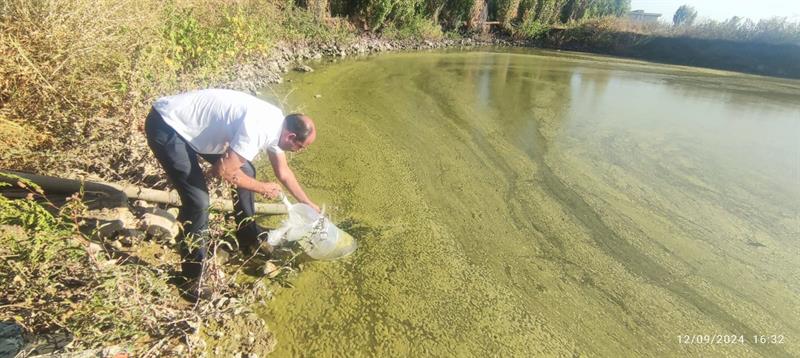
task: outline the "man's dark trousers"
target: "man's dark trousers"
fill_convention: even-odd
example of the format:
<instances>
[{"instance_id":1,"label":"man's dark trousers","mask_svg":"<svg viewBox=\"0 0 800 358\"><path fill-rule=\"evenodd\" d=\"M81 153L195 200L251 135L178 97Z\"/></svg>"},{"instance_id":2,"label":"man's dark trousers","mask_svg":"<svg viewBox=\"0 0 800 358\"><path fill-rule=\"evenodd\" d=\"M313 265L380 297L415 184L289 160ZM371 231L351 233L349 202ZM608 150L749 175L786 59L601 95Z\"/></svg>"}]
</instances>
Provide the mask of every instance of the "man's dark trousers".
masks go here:
<instances>
[{"instance_id":1,"label":"man's dark trousers","mask_svg":"<svg viewBox=\"0 0 800 358\"><path fill-rule=\"evenodd\" d=\"M202 263L207 254L206 239L208 234L209 208L210 201L205 177L199 165L196 151L166 123L157 111L151 110L145 122L145 132L149 146L178 193L182 203L177 220L184 226L179 237L183 276L197 278L202 270ZM252 218L255 212L254 205L255 194L249 190L237 189L234 193L235 203L234 207L237 224L237 239L241 247L248 247L256 244L261 230ZM248 176L255 177L256 173L254 166L249 161L240 168ZM202 158L214 164L222 155L218 154L199 154Z\"/></svg>"}]
</instances>

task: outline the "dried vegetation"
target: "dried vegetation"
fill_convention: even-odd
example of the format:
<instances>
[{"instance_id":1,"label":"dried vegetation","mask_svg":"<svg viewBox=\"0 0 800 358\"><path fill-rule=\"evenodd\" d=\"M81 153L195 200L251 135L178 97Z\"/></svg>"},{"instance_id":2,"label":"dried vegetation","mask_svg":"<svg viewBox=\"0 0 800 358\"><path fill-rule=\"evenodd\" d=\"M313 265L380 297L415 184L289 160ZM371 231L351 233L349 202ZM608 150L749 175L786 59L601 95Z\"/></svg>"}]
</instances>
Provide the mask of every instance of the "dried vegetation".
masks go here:
<instances>
[{"instance_id":1,"label":"dried vegetation","mask_svg":"<svg viewBox=\"0 0 800 358\"><path fill-rule=\"evenodd\" d=\"M212 289L212 298L194 304L182 299L174 276L180 262L173 243L143 236L102 239L83 230L82 218L87 205L80 194L69 197L66 204L56 208L35 184L19 179L17 186L29 189L25 198L12 200L0 194L0 282L6 283L0 297L0 322L14 322L25 329L28 344L22 354L80 351L99 347L118 346L137 356L202 355L266 354L274 347L275 341L263 320L251 311L252 304L271 297L270 284L288 284L287 279L299 269L294 250L282 260L267 261L259 251L246 258L236 254L230 262L208 260L205 284ZM234 224L222 215L215 215L212 222L213 246L216 252L224 248L235 249Z\"/></svg>"}]
</instances>

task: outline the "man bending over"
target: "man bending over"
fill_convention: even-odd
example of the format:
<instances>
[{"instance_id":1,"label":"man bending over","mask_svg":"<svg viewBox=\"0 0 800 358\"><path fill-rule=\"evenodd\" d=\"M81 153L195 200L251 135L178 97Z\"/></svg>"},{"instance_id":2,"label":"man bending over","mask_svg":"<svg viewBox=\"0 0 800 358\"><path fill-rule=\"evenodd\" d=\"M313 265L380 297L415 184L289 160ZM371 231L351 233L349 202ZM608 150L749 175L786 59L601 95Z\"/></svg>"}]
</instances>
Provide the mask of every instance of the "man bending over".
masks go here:
<instances>
[{"instance_id":1,"label":"man bending over","mask_svg":"<svg viewBox=\"0 0 800 358\"><path fill-rule=\"evenodd\" d=\"M320 210L306 195L288 166L284 151L295 152L305 149L315 141L316 131L312 119L302 114L291 114L284 117L279 108L249 94L226 89L206 89L160 98L156 101L145 122L145 131L149 146L181 198L178 220L184 226L179 238L182 258L182 275L196 282L201 272L206 252L204 241L208 227L209 196L204 174L198 163L198 156L213 164L212 173L235 186L235 210L238 227L236 234L241 247L254 247L262 230L250 218L254 213L254 192L273 200L281 194L281 187L276 183L258 181L252 162L261 151L266 151L274 173L283 186L298 201ZM191 237L200 245L188 245L187 237Z\"/></svg>"}]
</instances>

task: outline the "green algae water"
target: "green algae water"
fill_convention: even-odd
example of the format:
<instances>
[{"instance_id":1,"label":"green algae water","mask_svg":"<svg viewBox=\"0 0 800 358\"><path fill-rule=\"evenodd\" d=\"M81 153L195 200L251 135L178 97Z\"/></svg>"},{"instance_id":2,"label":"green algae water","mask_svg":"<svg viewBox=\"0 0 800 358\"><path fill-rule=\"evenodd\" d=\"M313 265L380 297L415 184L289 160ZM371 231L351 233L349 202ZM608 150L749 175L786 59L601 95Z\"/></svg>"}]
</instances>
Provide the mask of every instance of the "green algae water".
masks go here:
<instances>
[{"instance_id":1,"label":"green algae water","mask_svg":"<svg viewBox=\"0 0 800 358\"><path fill-rule=\"evenodd\" d=\"M336 223L359 241L359 251L338 262L310 262L291 288L280 289L264 311L279 341L275 356L607 356L800 356L800 82L564 53L491 49L483 51L392 54L320 66L314 73L289 75L290 81L277 90L289 111L303 111L317 120L319 139L309 150L289 160L316 203L326 203Z\"/></svg>"}]
</instances>

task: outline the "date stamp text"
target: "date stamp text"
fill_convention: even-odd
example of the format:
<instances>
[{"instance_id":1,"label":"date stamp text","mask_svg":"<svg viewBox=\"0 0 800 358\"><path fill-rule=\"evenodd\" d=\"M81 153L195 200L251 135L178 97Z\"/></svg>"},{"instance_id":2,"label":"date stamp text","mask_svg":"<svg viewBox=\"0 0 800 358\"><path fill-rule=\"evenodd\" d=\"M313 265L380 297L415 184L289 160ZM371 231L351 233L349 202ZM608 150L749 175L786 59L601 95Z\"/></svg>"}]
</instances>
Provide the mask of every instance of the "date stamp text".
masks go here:
<instances>
[{"instance_id":1,"label":"date stamp text","mask_svg":"<svg viewBox=\"0 0 800 358\"><path fill-rule=\"evenodd\" d=\"M786 336L777 334L769 335L758 335L724 334L683 334L676 336L679 344L725 345L744 344L766 345L769 344L784 344L786 341Z\"/></svg>"}]
</instances>

